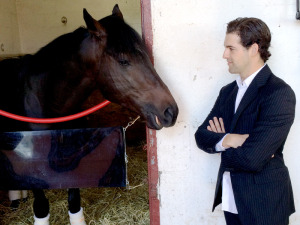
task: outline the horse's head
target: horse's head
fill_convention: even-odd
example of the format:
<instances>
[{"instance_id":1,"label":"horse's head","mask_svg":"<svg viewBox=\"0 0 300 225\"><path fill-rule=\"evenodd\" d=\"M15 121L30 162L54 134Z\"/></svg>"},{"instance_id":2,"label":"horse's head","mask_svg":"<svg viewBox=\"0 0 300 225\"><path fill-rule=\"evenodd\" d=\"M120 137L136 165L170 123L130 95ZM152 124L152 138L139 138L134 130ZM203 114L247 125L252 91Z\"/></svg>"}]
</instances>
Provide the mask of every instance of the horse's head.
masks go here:
<instances>
[{"instance_id":1,"label":"horse's head","mask_svg":"<svg viewBox=\"0 0 300 225\"><path fill-rule=\"evenodd\" d=\"M129 25L124 22L123 16L117 5L113 9L112 15L97 21L90 16L86 10L84 10L84 18L92 40L98 45L99 51L98 56L99 66L96 80L100 87L102 94L106 99L126 107L140 114L146 121L148 127L154 129L160 129L163 127L168 127L174 125L178 114L178 108L175 101L167 87L160 78L156 72L150 60L143 42L139 35Z\"/></svg>"}]
</instances>

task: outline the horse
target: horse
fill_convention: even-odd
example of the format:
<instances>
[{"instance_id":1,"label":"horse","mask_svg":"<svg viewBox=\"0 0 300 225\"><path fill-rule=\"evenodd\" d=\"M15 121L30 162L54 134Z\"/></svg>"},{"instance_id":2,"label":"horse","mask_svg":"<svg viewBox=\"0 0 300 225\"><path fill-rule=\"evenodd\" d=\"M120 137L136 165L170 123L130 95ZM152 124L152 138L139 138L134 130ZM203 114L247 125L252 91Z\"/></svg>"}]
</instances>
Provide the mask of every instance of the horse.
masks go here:
<instances>
[{"instance_id":1,"label":"horse","mask_svg":"<svg viewBox=\"0 0 300 225\"><path fill-rule=\"evenodd\" d=\"M86 27L80 27L72 32L60 36L32 55L27 55L15 58L2 60L0 64L1 81L0 86L0 109L16 114L31 117L46 118L59 117L78 112L83 103L95 90L99 90L103 98L127 108L140 115L148 128L157 130L175 125L178 113L178 106L169 90L155 70L152 64L144 42L138 33L126 23L119 7L115 5L111 14L97 21L83 8L83 16ZM61 129L69 126L75 123L46 124L26 123L0 117L0 131L33 131L53 129ZM44 222L49 223L49 203L42 189L33 189L34 201L33 206L35 225ZM77 216L82 210L80 203L80 192L78 188L69 188L68 195L69 214ZM70 218L71 224L80 224L75 221Z\"/></svg>"}]
</instances>

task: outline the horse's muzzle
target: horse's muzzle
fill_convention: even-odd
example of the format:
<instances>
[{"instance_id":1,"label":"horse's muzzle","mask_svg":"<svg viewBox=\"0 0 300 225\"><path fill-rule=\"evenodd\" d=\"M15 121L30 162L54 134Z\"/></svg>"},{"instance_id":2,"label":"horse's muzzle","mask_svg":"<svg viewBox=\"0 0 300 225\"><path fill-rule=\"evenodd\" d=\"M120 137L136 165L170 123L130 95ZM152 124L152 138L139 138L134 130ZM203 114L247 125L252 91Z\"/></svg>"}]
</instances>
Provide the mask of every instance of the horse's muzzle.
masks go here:
<instances>
[{"instance_id":1,"label":"horse's muzzle","mask_svg":"<svg viewBox=\"0 0 300 225\"><path fill-rule=\"evenodd\" d=\"M146 125L151 129L159 130L162 129L164 127L170 127L174 125L176 121L178 114L178 109L177 105L171 105L173 106L169 106L162 112L164 113L153 113L155 112L148 113Z\"/></svg>"}]
</instances>

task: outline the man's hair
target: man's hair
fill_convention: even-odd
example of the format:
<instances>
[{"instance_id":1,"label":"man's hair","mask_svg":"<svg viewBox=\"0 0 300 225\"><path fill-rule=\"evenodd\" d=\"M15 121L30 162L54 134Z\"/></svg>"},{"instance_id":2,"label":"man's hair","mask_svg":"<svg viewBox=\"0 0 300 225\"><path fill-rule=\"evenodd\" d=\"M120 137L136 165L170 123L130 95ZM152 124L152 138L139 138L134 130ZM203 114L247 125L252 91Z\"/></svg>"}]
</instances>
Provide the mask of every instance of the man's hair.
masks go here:
<instances>
[{"instance_id":1,"label":"man's hair","mask_svg":"<svg viewBox=\"0 0 300 225\"><path fill-rule=\"evenodd\" d=\"M271 39L271 35L270 31L268 27L262 20L255 18L250 18L244 17L246 18L238 18L228 23L226 32L227 34L231 33L235 33L240 36L241 42L241 43L244 47L249 48L252 44L256 43L259 47L259 52L262 59L265 63L268 60L271 55L271 54L268 50L270 46Z\"/></svg>"}]
</instances>

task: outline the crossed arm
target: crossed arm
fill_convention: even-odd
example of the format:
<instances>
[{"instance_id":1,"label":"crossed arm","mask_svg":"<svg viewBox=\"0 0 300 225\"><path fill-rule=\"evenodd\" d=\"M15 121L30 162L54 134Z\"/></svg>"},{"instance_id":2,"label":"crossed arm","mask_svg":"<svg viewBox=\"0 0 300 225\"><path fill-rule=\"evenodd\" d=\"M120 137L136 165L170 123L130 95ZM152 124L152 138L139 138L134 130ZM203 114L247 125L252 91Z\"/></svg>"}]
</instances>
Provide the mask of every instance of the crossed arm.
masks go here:
<instances>
[{"instance_id":1,"label":"crossed arm","mask_svg":"<svg viewBox=\"0 0 300 225\"><path fill-rule=\"evenodd\" d=\"M249 134L232 134L230 133L226 135L223 140L222 145L226 149L231 147L234 148L240 147L246 140L249 136ZM207 130L217 133L226 133L225 130L224 123L222 118L213 117L213 120L209 120L209 125L207 126Z\"/></svg>"},{"instance_id":2,"label":"crossed arm","mask_svg":"<svg viewBox=\"0 0 300 225\"><path fill-rule=\"evenodd\" d=\"M225 149L230 148L237 148L243 145L243 144L249 136L249 134L227 134L224 138L222 144L222 145ZM217 133L226 133L223 120L220 116L219 120L217 117L214 117L213 120L209 120L209 125L207 126L207 130ZM273 158L274 158L274 154L270 157Z\"/></svg>"},{"instance_id":3,"label":"crossed arm","mask_svg":"<svg viewBox=\"0 0 300 225\"><path fill-rule=\"evenodd\" d=\"M222 106L224 103L220 96L225 96L229 93L222 93L222 88L214 106L204 122L198 128L195 134L195 138L197 146L204 151L211 154L218 153L216 146L222 139L222 146L227 149L222 154L222 167L237 171L261 171L264 167L278 151L278 156L281 157L284 144L295 116L295 105L296 101L294 93L290 87L286 85L278 85L267 92L270 94L260 94L264 96L259 102L259 116L251 129L251 133L245 134L241 134L225 133L228 126L232 123L221 118L224 113Z\"/></svg>"}]
</instances>

